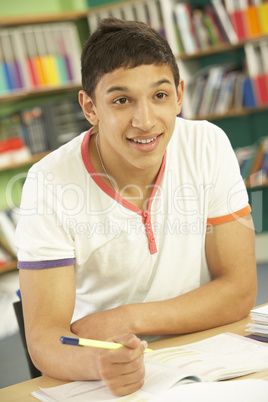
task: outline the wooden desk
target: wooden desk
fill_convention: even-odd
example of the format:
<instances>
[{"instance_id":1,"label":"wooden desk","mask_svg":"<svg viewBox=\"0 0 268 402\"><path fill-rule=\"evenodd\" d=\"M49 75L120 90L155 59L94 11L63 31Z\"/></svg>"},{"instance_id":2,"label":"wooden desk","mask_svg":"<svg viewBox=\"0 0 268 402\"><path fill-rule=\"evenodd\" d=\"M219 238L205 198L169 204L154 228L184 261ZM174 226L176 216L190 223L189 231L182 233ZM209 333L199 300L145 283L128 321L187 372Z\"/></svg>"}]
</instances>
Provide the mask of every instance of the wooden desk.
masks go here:
<instances>
[{"instance_id":1,"label":"wooden desk","mask_svg":"<svg viewBox=\"0 0 268 402\"><path fill-rule=\"evenodd\" d=\"M230 332L242 335L246 335L245 329L248 322L250 322L250 315L244 319L236 323L231 324L200 332L184 335L169 337L156 341L150 343L150 347L154 349L158 349L166 347L170 347L179 346L201 340L225 332ZM66 383L66 381L57 380L47 376L43 376L35 379L20 383L0 390L0 402L33 402L37 400L30 396L31 392L40 388L38 387L52 387ZM268 370L262 371L239 378L255 378L259 379L264 378L268 380Z\"/></svg>"}]
</instances>

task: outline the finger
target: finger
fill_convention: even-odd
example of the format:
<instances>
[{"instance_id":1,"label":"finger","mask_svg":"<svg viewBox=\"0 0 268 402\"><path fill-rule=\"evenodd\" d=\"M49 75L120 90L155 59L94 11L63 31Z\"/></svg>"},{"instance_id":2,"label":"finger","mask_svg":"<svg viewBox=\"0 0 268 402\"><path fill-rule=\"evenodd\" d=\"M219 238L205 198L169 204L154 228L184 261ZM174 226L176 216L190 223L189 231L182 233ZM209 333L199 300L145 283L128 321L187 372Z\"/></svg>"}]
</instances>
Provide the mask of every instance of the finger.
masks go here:
<instances>
[{"instance_id":1,"label":"finger","mask_svg":"<svg viewBox=\"0 0 268 402\"><path fill-rule=\"evenodd\" d=\"M129 373L125 374L117 375L110 378L105 378L104 381L106 385L111 391L113 393L116 395L120 396L128 394L136 391L142 387L144 383L145 371L144 365L142 365L139 369Z\"/></svg>"},{"instance_id":2,"label":"finger","mask_svg":"<svg viewBox=\"0 0 268 402\"><path fill-rule=\"evenodd\" d=\"M112 338L111 338L108 340L116 343L120 343L129 348L133 349L137 348L140 344L141 341L136 335L127 333L123 334L117 335Z\"/></svg>"}]
</instances>

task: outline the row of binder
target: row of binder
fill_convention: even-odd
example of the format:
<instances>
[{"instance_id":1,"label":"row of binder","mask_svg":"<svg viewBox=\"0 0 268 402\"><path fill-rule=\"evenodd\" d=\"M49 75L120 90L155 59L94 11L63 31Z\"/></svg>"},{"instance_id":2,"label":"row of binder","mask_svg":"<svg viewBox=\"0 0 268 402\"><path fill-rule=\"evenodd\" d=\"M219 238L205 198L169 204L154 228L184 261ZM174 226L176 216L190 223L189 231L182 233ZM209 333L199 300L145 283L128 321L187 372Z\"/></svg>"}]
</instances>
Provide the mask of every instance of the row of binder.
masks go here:
<instances>
[{"instance_id":1,"label":"row of binder","mask_svg":"<svg viewBox=\"0 0 268 402\"><path fill-rule=\"evenodd\" d=\"M113 7L113 8L89 14L88 19L90 33L94 32L96 29L100 20L104 18L113 17L125 20L137 20L145 23L151 26L165 36L165 34L161 4L159 0L147 0L143 2L119 4L118 7Z\"/></svg>"},{"instance_id":2,"label":"row of binder","mask_svg":"<svg viewBox=\"0 0 268 402\"><path fill-rule=\"evenodd\" d=\"M81 48L76 28L74 24L70 23L57 23L53 24L46 24L27 26L12 29L0 30L0 96L17 91L32 90L58 86L80 84L80 58Z\"/></svg>"}]
</instances>

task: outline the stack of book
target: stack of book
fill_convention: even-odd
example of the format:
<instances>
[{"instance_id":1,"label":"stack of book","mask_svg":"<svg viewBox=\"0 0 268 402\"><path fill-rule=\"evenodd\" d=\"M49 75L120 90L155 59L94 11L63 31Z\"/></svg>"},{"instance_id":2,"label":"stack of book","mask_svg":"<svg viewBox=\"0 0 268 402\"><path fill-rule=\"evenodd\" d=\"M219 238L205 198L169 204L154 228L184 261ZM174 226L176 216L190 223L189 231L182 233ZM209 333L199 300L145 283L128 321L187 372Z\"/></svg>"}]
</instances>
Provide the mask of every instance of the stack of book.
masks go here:
<instances>
[{"instance_id":1,"label":"stack of book","mask_svg":"<svg viewBox=\"0 0 268 402\"><path fill-rule=\"evenodd\" d=\"M79 85L81 81L80 76L80 58L81 48L76 27L73 23L55 23L53 24L45 24L24 26L0 31L0 96L6 95L15 91L17 92L57 87L69 85Z\"/></svg>"},{"instance_id":2,"label":"stack of book","mask_svg":"<svg viewBox=\"0 0 268 402\"><path fill-rule=\"evenodd\" d=\"M251 314L252 322L247 325L247 327L246 331L250 332L250 333L249 337L263 342L268 342L268 306L266 305L261 307L251 310Z\"/></svg>"}]
</instances>

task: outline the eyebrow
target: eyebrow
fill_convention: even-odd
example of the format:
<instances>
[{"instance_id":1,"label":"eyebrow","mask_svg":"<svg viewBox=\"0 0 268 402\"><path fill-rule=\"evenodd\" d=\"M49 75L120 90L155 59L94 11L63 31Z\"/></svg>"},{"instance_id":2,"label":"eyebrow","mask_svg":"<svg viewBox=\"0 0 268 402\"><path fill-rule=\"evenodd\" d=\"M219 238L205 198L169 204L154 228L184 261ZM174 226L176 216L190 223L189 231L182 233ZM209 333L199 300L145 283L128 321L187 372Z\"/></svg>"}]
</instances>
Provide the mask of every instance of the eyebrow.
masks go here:
<instances>
[{"instance_id":1,"label":"eyebrow","mask_svg":"<svg viewBox=\"0 0 268 402\"><path fill-rule=\"evenodd\" d=\"M123 86L113 86L109 88L108 89L106 92L108 94L112 92L118 91L121 92L129 92L129 89L127 87ZM152 84L151 87L154 88L161 86L163 84L167 84L172 85L171 81L167 79L162 79Z\"/></svg>"}]
</instances>

